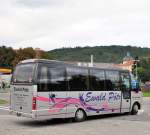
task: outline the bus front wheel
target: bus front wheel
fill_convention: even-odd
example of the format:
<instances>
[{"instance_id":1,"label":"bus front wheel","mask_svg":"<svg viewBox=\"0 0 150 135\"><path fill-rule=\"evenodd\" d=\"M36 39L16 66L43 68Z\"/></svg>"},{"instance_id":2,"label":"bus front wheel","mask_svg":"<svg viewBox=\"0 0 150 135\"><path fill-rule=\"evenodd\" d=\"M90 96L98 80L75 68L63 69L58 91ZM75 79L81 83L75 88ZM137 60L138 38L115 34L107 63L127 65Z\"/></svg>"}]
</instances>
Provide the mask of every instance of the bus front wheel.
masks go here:
<instances>
[{"instance_id":1,"label":"bus front wheel","mask_svg":"<svg viewBox=\"0 0 150 135\"><path fill-rule=\"evenodd\" d=\"M139 108L137 104L134 104L132 108L131 114L134 115L136 115L138 112Z\"/></svg>"},{"instance_id":2,"label":"bus front wheel","mask_svg":"<svg viewBox=\"0 0 150 135\"><path fill-rule=\"evenodd\" d=\"M81 122L85 120L86 119L86 115L84 111L82 109L78 109L75 114L75 121L77 122Z\"/></svg>"}]
</instances>

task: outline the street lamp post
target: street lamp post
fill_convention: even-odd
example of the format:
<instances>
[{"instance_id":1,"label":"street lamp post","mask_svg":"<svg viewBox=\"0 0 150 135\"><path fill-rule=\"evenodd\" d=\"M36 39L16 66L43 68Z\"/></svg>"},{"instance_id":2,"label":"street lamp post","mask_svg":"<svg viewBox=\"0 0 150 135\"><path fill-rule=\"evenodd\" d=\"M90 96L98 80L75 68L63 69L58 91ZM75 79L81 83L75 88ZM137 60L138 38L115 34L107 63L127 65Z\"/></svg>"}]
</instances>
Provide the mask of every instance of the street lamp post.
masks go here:
<instances>
[{"instance_id":1,"label":"street lamp post","mask_svg":"<svg viewBox=\"0 0 150 135\"><path fill-rule=\"evenodd\" d=\"M137 70L137 62L136 65L136 81L138 79Z\"/></svg>"}]
</instances>

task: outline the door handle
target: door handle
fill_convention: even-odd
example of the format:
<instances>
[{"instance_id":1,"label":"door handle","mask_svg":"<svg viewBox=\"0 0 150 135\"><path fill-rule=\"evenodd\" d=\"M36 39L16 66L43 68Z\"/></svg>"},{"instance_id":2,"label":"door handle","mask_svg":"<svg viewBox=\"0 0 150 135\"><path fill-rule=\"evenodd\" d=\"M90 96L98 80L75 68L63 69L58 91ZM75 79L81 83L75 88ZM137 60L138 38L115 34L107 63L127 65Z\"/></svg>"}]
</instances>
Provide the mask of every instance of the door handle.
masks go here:
<instances>
[{"instance_id":1,"label":"door handle","mask_svg":"<svg viewBox=\"0 0 150 135\"><path fill-rule=\"evenodd\" d=\"M127 102L129 102L128 98L126 101Z\"/></svg>"}]
</instances>

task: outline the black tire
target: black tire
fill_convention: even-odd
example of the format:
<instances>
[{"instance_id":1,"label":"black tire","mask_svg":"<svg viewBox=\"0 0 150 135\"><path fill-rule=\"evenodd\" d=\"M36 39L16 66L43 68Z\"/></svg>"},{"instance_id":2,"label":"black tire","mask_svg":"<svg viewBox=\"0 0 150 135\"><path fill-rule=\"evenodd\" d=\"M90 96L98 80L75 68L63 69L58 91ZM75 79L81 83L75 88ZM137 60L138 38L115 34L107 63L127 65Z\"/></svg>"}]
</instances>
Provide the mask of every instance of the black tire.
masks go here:
<instances>
[{"instance_id":1,"label":"black tire","mask_svg":"<svg viewBox=\"0 0 150 135\"><path fill-rule=\"evenodd\" d=\"M131 115L132 113L132 115L136 115L138 112L139 108L138 104L134 104L132 107Z\"/></svg>"},{"instance_id":2,"label":"black tire","mask_svg":"<svg viewBox=\"0 0 150 135\"><path fill-rule=\"evenodd\" d=\"M85 120L86 119L86 115L84 111L82 109L78 109L75 114L75 121L77 122L81 122Z\"/></svg>"}]
</instances>

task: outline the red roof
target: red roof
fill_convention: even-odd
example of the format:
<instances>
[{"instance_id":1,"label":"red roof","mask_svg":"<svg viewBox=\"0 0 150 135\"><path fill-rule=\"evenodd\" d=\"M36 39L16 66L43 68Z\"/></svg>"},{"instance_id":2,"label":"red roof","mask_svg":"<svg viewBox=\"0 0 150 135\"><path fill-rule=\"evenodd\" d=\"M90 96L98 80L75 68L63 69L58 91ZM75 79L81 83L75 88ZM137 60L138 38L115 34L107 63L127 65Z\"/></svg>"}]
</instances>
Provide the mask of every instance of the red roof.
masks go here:
<instances>
[{"instance_id":1,"label":"red roof","mask_svg":"<svg viewBox=\"0 0 150 135\"><path fill-rule=\"evenodd\" d=\"M117 64L117 66L122 66L120 67L125 66L132 66L134 62L135 61L125 61L125 62L121 64Z\"/></svg>"}]
</instances>

